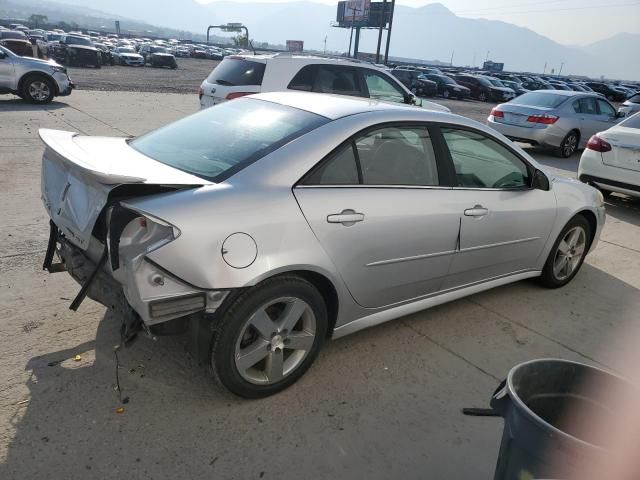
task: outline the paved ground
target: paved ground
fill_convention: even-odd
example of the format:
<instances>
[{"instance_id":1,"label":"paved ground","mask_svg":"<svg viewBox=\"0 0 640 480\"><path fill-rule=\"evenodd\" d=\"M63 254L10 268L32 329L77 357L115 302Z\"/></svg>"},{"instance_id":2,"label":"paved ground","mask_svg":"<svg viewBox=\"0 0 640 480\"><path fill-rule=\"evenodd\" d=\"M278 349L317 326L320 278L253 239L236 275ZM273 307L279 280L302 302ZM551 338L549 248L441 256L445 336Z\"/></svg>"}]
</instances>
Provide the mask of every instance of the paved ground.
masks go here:
<instances>
[{"instance_id":1,"label":"paved ground","mask_svg":"<svg viewBox=\"0 0 640 480\"><path fill-rule=\"evenodd\" d=\"M87 299L76 314L67 308L78 287L66 274L48 275L40 270L47 237L47 220L39 198L39 164L42 148L36 132L39 127L70 129L89 134L135 135L196 110L196 95L78 92L46 108L28 106L6 95L0 100L0 315L0 479L81 478L296 478L441 479L492 478L502 427L501 419L462 417L461 407L486 405L493 390L514 364L528 359L553 356L616 367L612 354L618 345L617 332L638 319L640 277L640 203L618 196L608 203L608 220L601 242L573 283L562 289L548 292L531 282L521 282L423 312L329 343L314 366L297 385L282 394L260 401L242 401L212 386L205 371L191 366L181 338L142 339L120 354L122 388L130 400L123 414L114 413L119 401L113 388L115 363L112 347L118 343L118 320L106 314L103 308ZM561 161L534 150L533 154L543 162L572 175L579 157ZM471 116L484 117L488 104L446 102Z\"/></svg>"}]
</instances>

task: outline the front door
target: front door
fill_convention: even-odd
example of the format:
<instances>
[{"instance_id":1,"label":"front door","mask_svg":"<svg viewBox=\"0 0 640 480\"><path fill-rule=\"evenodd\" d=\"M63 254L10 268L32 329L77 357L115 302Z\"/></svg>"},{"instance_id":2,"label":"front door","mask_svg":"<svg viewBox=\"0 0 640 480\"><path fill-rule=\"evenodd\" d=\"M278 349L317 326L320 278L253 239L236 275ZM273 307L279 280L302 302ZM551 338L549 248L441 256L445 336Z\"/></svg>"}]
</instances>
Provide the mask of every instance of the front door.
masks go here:
<instances>
[{"instance_id":1,"label":"front door","mask_svg":"<svg viewBox=\"0 0 640 480\"><path fill-rule=\"evenodd\" d=\"M453 128L441 128L453 164L457 184L453 189L454 201L461 220L459 250L453 258L449 274L443 288L454 288L497 277L535 268L537 260L547 241L556 216L556 199L553 192L530 188L533 171L516 153L482 132Z\"/></svg>"},{"instance_id":2,"label":"front door","mask_svg":"<svg viewBox=\"0 0 640 480\"><path fill-rule=\"evenodd\" d=\"M306 219L337 269L356 302L365 307L374 308L397 303L438 291L446 276L457 247L460 217L449 187L441 187L442 167L435 155L428 128L404 125L367 130L346 143L311 172L293 191Z\"/></svg>"},{"instance_id":3,"label":"front door","mask_svg":"<svg viewBox=\"0 0 640 480\"><path fill-rule=\"evenodd\" d=\"M6 89L9 90L14 90L16 86L15 83L15 75L13 63L12 58L7 54L0 50L0 90Z\"/></svg>"}]
</instances>

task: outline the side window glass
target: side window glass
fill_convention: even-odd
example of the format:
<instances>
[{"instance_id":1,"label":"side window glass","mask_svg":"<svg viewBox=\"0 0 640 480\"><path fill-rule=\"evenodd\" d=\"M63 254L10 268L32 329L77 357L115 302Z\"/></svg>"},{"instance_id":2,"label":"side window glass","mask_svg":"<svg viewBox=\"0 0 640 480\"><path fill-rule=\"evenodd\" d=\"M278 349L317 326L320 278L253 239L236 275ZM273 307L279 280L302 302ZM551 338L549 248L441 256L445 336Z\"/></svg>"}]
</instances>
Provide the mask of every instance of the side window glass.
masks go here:
<instances>
[{"instance_id":1,"label":"side window glass","mask_svg":"<svg viewBox=\"0 0 640 480\"><path fill-rule=\"evenodd\" d=\"M454 164L458 186L474 188L521 188L530 185L526 164L506 148L496 141L482 134L468 131L449 128L443 128L442 133L451 155Z\"/></svg>"},{"instance_id":2,"label":"side window glass","mask_svg":"<svg viewBox=\"0 0 640 480\"><path fill-rule=\"evenodd\" d=\"M291 81L288 86L289 89L305 91L312 91L313 87L316 67L315 65L306 65L297 73Z\"/></svg>"},{"instance_id":3,"label":"side window glass","mask_svg":"<svg viewBox=\"0 0 640 480\"><path fill-rule=\"evenodd\" d=\"M349 144L336 153L304 180L304 185L355 185L359 184L358 170L356 160L353 149L353 143Z\"/></svg>"},{"instance_id":4,"label":"side window glass","mask_svg":"<svg viewBox=\"0 0 640 480\"><path fill-rule=\"evenodd\" d=\"M356 140L356 149L361 167L363 184L368 185L397 185L420 186L437 186L439 182L437 167L433 146L427 129L416 127L388 127L372 131Z\"/></svg>"},{"instance_id":5,"label":"side window glass","mask_svg":"<svg viewBox=\"0 0 640 480\"><path fill-rule=\"evenodd\" d=\"M404 92L396 85L391 80L386 78L379 73L368 69L361 69L369 93L369 97L374 99L401 103L405 102Z\"/></svg>"},{"instance_id":6,"label":"side window glass","mask_svg":"<svg viewBox=\"0 0 640 480\"><path fill-rule=\"evenodd\" d=\"M338 67L330 65L317 65L317 74L314 80L313 91L320 93L330 93L355 96L362 96L362 92L358 86L357 73L354 67Z\"/></svg>"},{"instance_id":7,"label":"side window glass","mask_svg":"<svg viewBox=\"0 0 640 480\"><path fill-rule=\"evenodd\" d=\"M580 113L591 115L597 115L598 113L595 101L593 98L583 98L578 101L580 106Z\"/></svg>"},{"instance_id":8,"label":"side window glass","mask_svg":"<svg viewBox=\"0 0 640 480\"><path fill-rule=\"evenodd\" d=\"M576 113L582 113L581 105L580 104L580 100L576 100L572 105L573 108Z\"/></svg>"},{"instance_id":9,"label":"side window glass","mask_svg":"<svg viewBox=\"0 0 640 480\"><path fill-rule=\"evenodd\" d=\"M601 99L597 99L598 104L599 108L600 114L610 116L615 116L616 112L615 111L611 105L605 101Z\"/></svg>"}]
</instances>

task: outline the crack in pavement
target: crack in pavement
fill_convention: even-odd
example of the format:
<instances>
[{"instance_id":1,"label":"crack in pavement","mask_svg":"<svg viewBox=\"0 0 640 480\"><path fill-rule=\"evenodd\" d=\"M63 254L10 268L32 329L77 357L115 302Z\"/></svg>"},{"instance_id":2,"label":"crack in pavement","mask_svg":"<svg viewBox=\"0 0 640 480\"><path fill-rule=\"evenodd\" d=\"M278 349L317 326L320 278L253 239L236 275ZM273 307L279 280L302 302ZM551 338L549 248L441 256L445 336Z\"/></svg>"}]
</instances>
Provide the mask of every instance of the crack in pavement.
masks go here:
<instances>
[{"instance_id":1,"label":"crack in pavement","mask_svg":"<svg viewBox=\"0 0 640 480\"><path fill-rule=\"evenodd\" d=\"M115 130L127 136L133 136L133 135L117 127L111 125L99 118L72 105L69 105L70 108L88 116L93 119L101 123L106 126Z\"/></svg>"},{"instance_id":2,"label":"crack in pavement","mask_svg":"<svg viewBox=\"0 0 640 480\"><path fill-rule=\"evenodd\" d=\"M579 351L562 342L548 336L522 323L512 319L501 313L480 303L469 298L466 298L465 300L499 317L524 329L558 345L583 358L608 369L612 368Z\"/></svg>"},{"instance_id":3,"label":"crack in pavement","mask_svg":"<svg viewBox=\"0 0 640 480\"><path fill-rule=\"evenodd\" d=\"M600 239L601 242L616 246L627 250L632 251L636 253L640 253L640 250L618 244L614 242L609 241Z\"/></svg>"},{"instance_id":4,"label":"crack in pavement","mask_svg":"<svg viewBox=\"0 0 640 480\"><path fill-rule=\"evenodd\" d=\"M485 370L481 367L477 365L470 360L438 342L429 336L420 331L414 327L408 324L401 319L399 323L412 331L421 337L427 340L443 350L449 353L471 366L485 375L497 381L501 383L502 379Z\"/></svg>"}]
</instances>

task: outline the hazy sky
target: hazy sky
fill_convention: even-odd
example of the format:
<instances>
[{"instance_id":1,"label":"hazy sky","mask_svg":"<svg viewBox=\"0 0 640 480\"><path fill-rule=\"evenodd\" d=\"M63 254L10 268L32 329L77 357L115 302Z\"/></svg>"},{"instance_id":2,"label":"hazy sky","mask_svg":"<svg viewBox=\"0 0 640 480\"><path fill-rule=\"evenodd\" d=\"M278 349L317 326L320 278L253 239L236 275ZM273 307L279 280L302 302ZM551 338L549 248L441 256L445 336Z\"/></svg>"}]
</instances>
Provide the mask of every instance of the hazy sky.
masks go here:
<instances>
[{"instance_id":1,"label":"hazy sky","mask_svg":"<svg viewBox=\"0 0 640 480\"><path fill-rule=\"evenodd\" d=\"M621 32L640 33L640 0L634 0L496 0L442 0L439 1L458 16L499 20L525 27L561 43L569 45L585 45L614 35ZM437 2L426 0L396 0L398 4L416 7ZM337 4L337 0L310 0L320 3ZM255 2L291 1L289 0L246 0ZM196 0L202 3L211 3L216 0Z\"/></svg>"}]
</instances>

